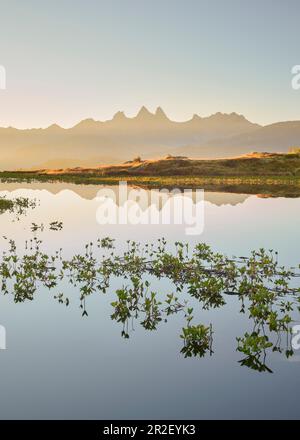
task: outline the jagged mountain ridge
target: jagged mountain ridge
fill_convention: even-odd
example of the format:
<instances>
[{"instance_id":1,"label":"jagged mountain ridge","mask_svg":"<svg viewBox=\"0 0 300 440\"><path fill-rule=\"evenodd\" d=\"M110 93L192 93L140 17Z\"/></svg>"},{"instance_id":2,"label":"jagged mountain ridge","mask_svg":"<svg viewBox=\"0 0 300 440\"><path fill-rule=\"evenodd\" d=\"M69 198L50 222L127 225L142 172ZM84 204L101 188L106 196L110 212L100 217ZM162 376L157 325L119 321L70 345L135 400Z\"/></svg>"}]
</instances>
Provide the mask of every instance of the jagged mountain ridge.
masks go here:
<instances>
[{"instance_id":1,"label":"jagged mountain ridge","mask_svg":"<svg viewBox=\"0 0 300 440\"><path fill-rule=\"evenodd\" d=\"M248 121L244 116L233 113L229 114L217 113L208 117L201 117L195 114L190 120L183 122L176 122L169 119L160 106L153 114L143 106L135 117L128 117L122 112L117 112L111 120L105 121L96 121L92 119L83 120L71 128L65 129L56 124L44 129L30 129L22 130L14 128L0 128L1 169L32 168L46 166L50 167L83 166L91 166L103 163L116 163L122 161L129 160L138 155L144 158L160 157L170 154L177 154L190 155L194 157L224 157L232 155L232 146L236 154L257 150L255 142L264 147L259 137L259 133L269 129ZM288 143L289 130L284 130L283 144ZM277 143L282 138L276 134ZM300 134L300 123L296 123L299 128Z\"/></svg>"}]
</instances>

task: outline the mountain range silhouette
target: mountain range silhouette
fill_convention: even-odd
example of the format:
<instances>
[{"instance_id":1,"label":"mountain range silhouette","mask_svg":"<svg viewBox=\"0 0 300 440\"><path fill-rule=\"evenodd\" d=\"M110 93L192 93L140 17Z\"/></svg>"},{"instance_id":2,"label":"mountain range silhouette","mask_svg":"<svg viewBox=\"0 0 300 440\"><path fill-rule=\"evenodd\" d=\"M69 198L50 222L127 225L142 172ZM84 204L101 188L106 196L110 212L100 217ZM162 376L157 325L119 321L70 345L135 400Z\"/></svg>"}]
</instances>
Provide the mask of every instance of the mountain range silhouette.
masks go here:
<instances>
[{"instance_id":1,"label":"mountain range silhouette","mask_svg":"<svg viewBox=\"0 0 300 440\"><path fill-rule=\"evenodd\" d=\"M127 117L123 111L117 112L111 120L99 121L92 119L84 119L71 128L66 129L54 124L45 129L37 128L30 129L0 128L1 170L15 169L68 167L81 166L96 166L101 164L116 163L129 160L136 156L147 158L163 157L169 154L174 155L182 155L194 158L215 158L236 156L254 151L285 152L291 147L300 146L300 121L281 122L265 126L250 122L242 115L235 113L228 114L222 113L217 113L207 117L201 117L196 114L189 120L184 122L171 121L160 106L153 113L143 106L135 117Z\"/></svg>"}]
</instances>

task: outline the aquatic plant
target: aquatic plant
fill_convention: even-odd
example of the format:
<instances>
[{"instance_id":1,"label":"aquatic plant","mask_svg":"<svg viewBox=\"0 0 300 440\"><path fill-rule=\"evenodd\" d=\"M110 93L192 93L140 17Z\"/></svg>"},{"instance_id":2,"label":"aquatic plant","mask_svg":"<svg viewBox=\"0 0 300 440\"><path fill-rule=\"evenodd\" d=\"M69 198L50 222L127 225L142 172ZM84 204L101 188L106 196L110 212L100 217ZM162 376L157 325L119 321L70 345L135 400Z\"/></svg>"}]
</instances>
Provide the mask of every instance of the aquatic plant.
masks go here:
<instances>
[{"instance_id":1,"label":"aquatic plant","mask_svg":"<svg viewBox=\"0 0 300 440\"><path fill-rule=\"evenodd\" d=\"M198 356L201 357L205 356L208 350L212 355L212 325L206 327L201 324L198 325L188 326L182 329L182 333L181 337L184 341L184 346L181 351L184 355L186 357Z\"/></svg>"},{"instance_id":2,"label":"aquatic plant","mask_svg":"<svg viewBox=\"0 0 300 440\"><path fill-rule=\"evenodd\" d=\"M186 326L182 328L181 338L184 344L181 353L186 357L202 357L207 353L212 354L212 325L203 323L194 324L195 307L191 307L190 302L197 303L197 313L202 309L206 310L225 306L228 296L234 296L240 303L240 312L246 314L253 324L253 331L237 338L237 351L245 355L240 364L259 371L272 371L266 364L266 353L270 350L282 352L288 357L293 354L290 338L293 314L299 310L300 287L294 285L299 276L297 269L280 266L277 253L272 250L267 251L263 249L252 252L249 257L238 257L230 258L222 254L214 252L206 243L199 243L191 250L188 244L177 242L171 251L163 237L155 243L142 245L134 241L127 241L127 248L122 252L117 252L114 240L108 237L86 244L83 254L77 254L68 259L62 257L62 248L50 256L42 251L42 241L36 235L37 231L42 232L45 226L32 224L34 235L25 245L25 253L19 253L15 241L7 239L8 249L3 253L0 263L0 274L1 292L13 295L15 303L33 299L41 286L54 291L54 298L68 307L70 300L64 293L60 283L66 280L78 292L83 316L88 316L87 300L90 295L100 293L105 294L109 292L112 278L121 280L122 286L115 291L115 297L111 302L112 310L111 319L122 325L121 335L128 339L136 321L146 330L154 331L173 314L182 313L186 320ZM169 279L171 289L166 292L156 292L151 286L151 280ZM62 223L56 221L49 224L49 230L56 231L63 227ZM288 335L283 341L282 334Z\"/></svg>"}]
</instances>

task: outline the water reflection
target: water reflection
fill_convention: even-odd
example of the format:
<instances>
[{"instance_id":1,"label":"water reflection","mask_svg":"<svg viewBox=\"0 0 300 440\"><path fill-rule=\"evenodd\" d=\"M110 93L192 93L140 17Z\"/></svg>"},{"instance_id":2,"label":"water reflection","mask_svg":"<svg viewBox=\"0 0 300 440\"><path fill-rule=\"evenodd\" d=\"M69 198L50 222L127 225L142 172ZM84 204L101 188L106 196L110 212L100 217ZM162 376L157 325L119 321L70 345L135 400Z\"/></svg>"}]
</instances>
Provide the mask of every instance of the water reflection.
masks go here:
<instances>
[{"instance_id":1,"label":"water reflection","mask_svg":"<svg viewBox=\"0 0 300 440\"><path fill-rule=\"evenodd\" d=\"M38 203L38 199L31 199L27 197L22 197L8 198L4 195L5 196L0 197L0 215L7 212L13 215L15 220L20 220L21 216L26 215L29 210L35 209Z\"/></svg>"},{"instance_id":2,"label":"water reflection","mask_svg":"<svg viewBox=\"0 0 300 440\"><path fill-rule=\"evenodd\" d=\"M269 323L257 328L249 309L252 303L245 299L244 306L237 295L214 295L214 302L224 300L226 304L215 307L202 308L204 300L191 296L185 288L177 294L170 279L165 277L159 279L149 274L142 281L148 279L159 303L172 294L193 308L191 326L204 326L194 330L195 335L211 327L204 342L205 356L185 356L184 350L185 345L183 329L188 327L186 316L187 309L162 317L154 331L146 330L140 323L146 320L145 312L139 313L138 320L128 321L128 338L120 337L124 323L110 319L115 310L110 302L118 301L117 290L132 288L132 281L113 276L107 294L95 293L88 296L80 309L80 286L75 287L65 278L59 281L56 288L49 289L38 282L34 300L14 303L11 295L0 295L1 309L0 323L7 328L7 350L0 352L0 382L3 398L0 403L0 418L108 418L154 418L299 418L297 390L300 384L298 351L286 358L286 351L290 349L291 334L281 330L278 342L276 330L269 331ZM108 236L116 238L117 252L121 255L128 250L126 240L131 239L142 244L153 243L160 237L166 237L168 254L173 254L175 241L188 242L191 251L200 241L206 243L223 255L249 256L252 249L278 249L280 265L290 267L299 262L299 223L300 199L268 198L249 196L234 205L223 194L213 193L217 200L205 201L205 229L201 236L185 236L181 225L135 226L100 226L96 221L97 202L91 192L91 198L81 197L72 190L60 188L56 195L48 191L44 185L40 189L24 188L22 183L12 191L10 186L4 187L1 195L11 198L19 197L36 198L40 203L17 222L12 222L12 213L6 212L0 216L1 234L14 239L20 257L31 252L29 248L33 233L42 240L41 251L50 257L62 248L62 258L70 262L75 255L85 254L85 243L94 243ZM265 347L257 357L253 357L253 331L267 336L274 347ZM249 362L249 355L238 350L239 345L242 350L251 350L251 365L265 365L275 374L261 373L243 364ZM63 229L54 231L50 229L50 222L63 221ZM279 300L271 309L278 312L277 320L284 317ZM294 310L289 328L299 317L295 303ZM8 240L1 241L1 252L8 247ZM31 228L33 223L44 228L32 232ZM295 288L298 282L296 278L290 281ZM89 317L80 318L85 309ZM96 247L99 258L104 252ZM258 347L262 348L262 341L256 341Z\"/></svg>"},{"instance_id":3,"label":"water reflection","mask_svg":"<svg viewBox=\"0 0 300 440\"><path fill-rule=\"evenodd\" d=\"M188 243L176 242L174 249L170 253L165 239L159 239L157 244L147 243L143 246L135 241L127 240L127 249L123 253L117 252L114 240L108 237L86 244L84 252L65 260L62 247L52 255L44 252L42 248L42 241L36 234L44 231L45 226L32 223L31 230L35 235L25 243L25 252L18 249L14 240L3 237L8 243L7 249L3 252L0 268L1 292L5 295L12 295L16 303L32 301L41 288L47 288L58 302L69 307L70 299L62 289L65 282L78 291L83 317L88 316L87 301L90 296L97 293L112 294L111 285L113 279L117 279L123 286L117 289L111 304L112 308L111 319L122 325L121 335L127 340L137 321L146 330L158 330L160 323L167 322L171 315L182 313L186 323L181 335L184 343L181 353L186 357L203 357L208 354L213 355L213 324L194 323L195 315L197 320L200 311L219 308L226 306L226 296L236 296L241 304L240 313L245 314L245 318L253 321L253 331L236 338L238 343L237 350L245 355L240 364L260 372L273 372L266 364L267 351L284 352L287 358L294 354L291 343L293 313L299 310L300 296L300 288L292 283L300 276L294 268L288 269L279 265L277 252L263 250L253 251L249 257L240 257L230 258L214 251L205 243L199 243L191 250ZM169 282L167 291L163 283L158 292L152 288L152 279L161 280L165 279ZM50 231L61 231L63 227L62 221L53 221L47 226Z\"/></svg>"},{"instance_id":4,"label":"water reflection","mask_svg":"<svg viewBox=\"0 0 300 440\"><path fill-rule=\"evenodd\" d=\"M86 200L92 200L96 198L98 193L101 188L106 188L116 193L115 199L118 203L118 185L84 185L69 183L63 183L59 182L55 183L49 183L45 182L43 183L35 182L29 183L25 182L21 184L17 182L0 182L0 192L2 191L7 194L22 189L26 189L40 191L45 190L54 195L66 190L69 190ZM225 205L231 205L233 206L244 202L250 196L246 194L230 193L231 192L225 193L205 191L205 200L218 206ZM159 192L158 188L156 191Z\"/></svg>"}]
</instances>

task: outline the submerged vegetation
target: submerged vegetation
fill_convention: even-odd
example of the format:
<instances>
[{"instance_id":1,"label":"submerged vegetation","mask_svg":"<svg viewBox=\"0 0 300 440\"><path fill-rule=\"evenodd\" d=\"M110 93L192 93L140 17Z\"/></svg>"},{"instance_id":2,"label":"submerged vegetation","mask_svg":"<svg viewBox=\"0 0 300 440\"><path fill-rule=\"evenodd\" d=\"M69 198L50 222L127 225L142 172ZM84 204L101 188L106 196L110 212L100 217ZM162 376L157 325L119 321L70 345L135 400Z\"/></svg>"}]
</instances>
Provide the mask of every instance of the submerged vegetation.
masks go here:
<instances>
[{"instance_id":1,"label":"submerged vegetation","mask_svg":"<svg viewBox=\"0 0 300 440\"><path fill-rule=\"evenodd\" d=\"M146 330L153 331L175 314L182 313L186 323L180 336L183 342L181 352L184 357L203 357L207 354L213 355L213 328L211 323L195 322L200 311L224 307L228 297L235 297L240 304L240 311L252 321L252 330L237 338L237 351L245 355L239 364L260 371L272 371L266 364L266 357L269 350L283 352L288 357L294 353L291 344L291 328L295 315L300 309L300 288L295 284L299 276L296 268L287 269L279 265L277 253L272 250L268 251L262 249L252 252L249 257L238 257L230 258L214 251L204 243L199 243L191 250L187 244L176 242L174 250L169 249L165 240L161 239L155 244L142 245L133 241L128 241L126 250L117 253L114 240L105 238L86 244L84 251L64 260L62 248L51 255L42 251L42 240L36 236L37 232L43 231L44 225L32 224L34 236L25 244L25 252L18 250L15 241L6 239L9 248L3 253L0 265L0 280L2 293L12 295L16 303L33 300L42 286L52 292L55 299L68 306L71 300L62 289L66 280L73 290L77 289L83 316L88 316L88 298L93 294L111 294L111 281L116 278L121 284L111 301L112 310L111 319L121 324L121 334L126 340L130 337L136 321ZM152 287L154 280L168 279L168 288L158 292ZM52 230L60 230L63 226L61 222L51 222L48 228Z\"/></svg>"}]
</instances>

